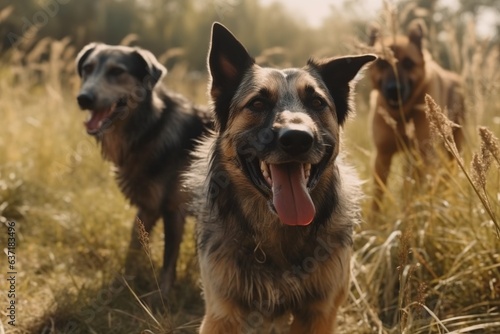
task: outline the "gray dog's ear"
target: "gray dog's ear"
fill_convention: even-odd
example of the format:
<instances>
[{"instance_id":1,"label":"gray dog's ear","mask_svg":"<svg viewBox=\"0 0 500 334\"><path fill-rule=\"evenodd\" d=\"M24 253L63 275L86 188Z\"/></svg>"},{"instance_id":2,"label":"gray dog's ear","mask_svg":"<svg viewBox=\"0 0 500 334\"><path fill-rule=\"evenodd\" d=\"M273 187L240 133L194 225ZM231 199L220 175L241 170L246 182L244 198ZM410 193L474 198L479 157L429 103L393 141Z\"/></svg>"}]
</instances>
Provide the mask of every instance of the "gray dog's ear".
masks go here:
<instances>
[{"instance_id":1,"label":"gray dog's ear","mask_svg":"<svg viewBox=\"0 0 500 334\"><path fill-rule=\"evenodd\" d=\"M76 58L76 65L78 74L81 78L82 74L82 66L85 61L88 57L95 49L100 43L94 43L87 44L78 54Z\"/></svg>"},{"instance_id":2,"label":"gray dog's ear","mask_svg":"<svg viewBox=\"0 0 500 334\"><path fill-rule=\"evenodd\" d=\"M134 48L134 53L139 59L141 64L137 69L136 74L140 80L145 81L153 86L159 81L167 74L167 70L157 59L150 51L140 48Z\"/></svg>"},{"instance_id":3,"label":"gray dog's ear","mask_svg":"<svg viewBox=\"0 0 500 334\"><path fill-rule=\"evenodd\" d=\"M409 25L408 33L408 37L412 43L419 47L422 50L423 40L427 33L427 29L425 23L422 19L414 19Z\"/></svg>"}]
</instances>

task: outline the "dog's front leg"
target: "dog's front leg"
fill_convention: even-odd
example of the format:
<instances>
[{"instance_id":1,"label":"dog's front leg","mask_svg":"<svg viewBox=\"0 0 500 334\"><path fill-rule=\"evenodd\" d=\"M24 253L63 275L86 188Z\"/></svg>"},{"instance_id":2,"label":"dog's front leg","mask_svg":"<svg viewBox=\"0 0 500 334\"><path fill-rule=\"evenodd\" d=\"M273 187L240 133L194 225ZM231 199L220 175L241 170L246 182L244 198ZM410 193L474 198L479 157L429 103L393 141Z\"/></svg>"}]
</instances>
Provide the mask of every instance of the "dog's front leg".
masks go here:
<instances>
[{"instance_id":1,"label":"dog's front leg","mask_svg":"<svg viewBox=\"0 0 500 334\"><path fill-rule=\"evenodd\" d=\"M160 287L163 297L166 297L174 282L176 277L176 264L180 249L183 233L185 221L185 216L181 209L173 211L168 210L163 214L164 232L164 251L163 266L160 279Z\"/></svg>"},{"instance_id":2,"label":"dog's front leg","mask_svg":"<svg viewBox=\"0 0 500 334\"><path fill-rule=\"evenodd\" d=\"M300 314L294 314L294 318L290 328L290 334L302 334L306 333L325 334L330 334L335 333L336 318L339 305L329 307L327 306L316 307L312 310L309 310Z\"/></svg>"},{"instance_id":3,"label":"dog's front leg","mask_svg":"<svg viewBox=\"0 0 500 334\"><path fill-rule=\"evenodd\" d=\"M384 112L377 108L373 118L372 130L373 132L373 140L376 151L373 167L374 178L373 183L374 190L373 195L372 209L375 213L379 211L391 166L392 158L398 150L397 139L399 135L394 128L389 125L387 120L383 116Z\"/></svg>"},{"instance_id":4,"label":"dog's front leg","mask_svg":"<svg viewBox=\"0 0 500 334\"><path fill-rule=\"evenodd\" d=\"M372 211L379 212L380 208L383 198L383 194L386 186L392 160L394 153L390 151L388 152L381 150L377 150L374 165L374 178L373 183L374 189L373 196Z\"/></svg>"},{"instance_id":5,"label":"dog's front leg","mask_svg":"<svg viewBox=\"0 0 500 334\"><path fill-rule=\"evenodd\" d=\"M201 334L211 334L222 333L241 334L245 333L242 329L242 323L241 319L243 318L239 308L234 303L229 300L219 297L218 294L214 293L210 284L206 284L203 288L203 292L205 301L205 314L199 332ZM202 277L208 272L204 272L202 267Z\"/></svg>"}]
</instances>

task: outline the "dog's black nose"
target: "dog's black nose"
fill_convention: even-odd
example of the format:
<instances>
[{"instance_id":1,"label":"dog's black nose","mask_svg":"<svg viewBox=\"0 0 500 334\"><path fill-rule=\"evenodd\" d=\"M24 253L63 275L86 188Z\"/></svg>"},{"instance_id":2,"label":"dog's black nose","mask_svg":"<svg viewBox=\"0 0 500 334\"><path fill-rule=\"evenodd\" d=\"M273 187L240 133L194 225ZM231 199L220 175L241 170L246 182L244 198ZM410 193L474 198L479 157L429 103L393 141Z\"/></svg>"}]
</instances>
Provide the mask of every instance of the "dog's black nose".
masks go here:
<instances>
[{"instance_id":1,"label":"dog's black nose","mask_svg":"<svg viewBox=\"0 0 500 334\"><path fill-rule=\"evenodd\" d=\"M94 101L95 100L93 94L89 93L82 93L78 95L77 100L80 107L80 108L85 109L90 109L93 107Z\"/></svg>"},{"instance_id":2,"label":"dog's black nose","mask_svg":"<svg viewBox=\"0 0 500 334\"><path fill-rule=\"evenodd\" d=\"M384 95L386 98L387 99L393 101L399 101L399 99L400 89L398 84L395 80L394 82L390 82L385 85L384 90Z\"/></svg>"},{"instance_id":3,"label":"dog's black nose","mask_svg":"<svg viewBox=\"0 0 500 334\"><path fill-rule=\"evenodd\" d=\"M388 81L383 87L383 94L386 99L391 103L395 104L399 104L400 97L403 103L406 102L410 95L411 91L411 82L403 82L399 83L396 81Z\"/></svg>"},{"instance_id":4,"label":"dog's black nose","mask_svg":"<svg viewBox=\"0 0 500 334\"><path fill-rule=\"evenodd\" d=\"M285 152L291 155L297 155L305 153L311 149L314 141L314 137L311 131L304 129L290 129L284 128L279 131L278 140L279 147Z\"/></svg>"}]
</instances>

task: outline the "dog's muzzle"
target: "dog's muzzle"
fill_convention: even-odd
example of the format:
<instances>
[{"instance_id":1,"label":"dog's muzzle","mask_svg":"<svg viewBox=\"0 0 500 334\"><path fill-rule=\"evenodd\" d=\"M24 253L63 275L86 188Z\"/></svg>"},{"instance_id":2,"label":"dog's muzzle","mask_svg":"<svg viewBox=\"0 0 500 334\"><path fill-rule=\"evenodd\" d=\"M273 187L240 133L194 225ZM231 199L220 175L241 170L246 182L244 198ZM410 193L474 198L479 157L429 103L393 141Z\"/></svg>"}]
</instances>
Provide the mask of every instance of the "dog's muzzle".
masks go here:
<instances>
[{"instance_id":1,"label":"dog's muzzle","mask_svg":"<svg viewBox=\"0 0 500 334\"><path fill-rule=\"evenodd\" d=\"M313 221L316 211L310 193L317 183L332 155L331 145L320 144L312 131L307 126L300 124L291 124L288 126L275 130L276 137L271 145L272 149L259 158L255 157L250 159L240 156L239 158L249 178L265 197L268 198L271 209L276 213L283 224L294 226L307 226ZM327 148L325 151L319 147Z\"/></svg>"},{"instance_id":2,"label":"dog's muzzle","mask_svg":"<svg viewBox=\"0 0 500 334\"><path fill-rule=\"evenodd\" d=\"M93 135L97 135L105 130L109 127L120 109L126 106L127 102L125 97L117 100L108 105L100 107L97 106L97 98L93 93L85 91L76 96L79 105L82 110L87 110L90 112L90 116L88 120L84 122L88 134Z\"/></svg>"},{"instance_id":3,"label":"dog's muzzle","mask_svg":"<svg viewBox=\"0 0 500 334\"><path fill-rule=\"evenodd\" d=\"M391 80L383 83L382 86L382 93L390 107L397 108L400 106L400 97L401 99L401 104L403 104L407 101L411 94L411 86L410 82L399 82L395 80Z\"/></svg>"}]
</instances>

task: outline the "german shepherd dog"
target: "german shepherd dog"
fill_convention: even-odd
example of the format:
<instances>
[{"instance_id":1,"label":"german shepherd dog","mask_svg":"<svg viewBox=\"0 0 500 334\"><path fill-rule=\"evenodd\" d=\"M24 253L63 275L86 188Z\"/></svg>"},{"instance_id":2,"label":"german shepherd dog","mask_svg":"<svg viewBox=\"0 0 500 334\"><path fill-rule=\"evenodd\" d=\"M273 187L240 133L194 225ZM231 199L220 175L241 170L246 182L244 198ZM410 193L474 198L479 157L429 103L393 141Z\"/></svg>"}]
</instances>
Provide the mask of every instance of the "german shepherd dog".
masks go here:
<instances>
[{"instance_id":1,"label":"german shepherd dog","mask_svg":"<svg viewBox=\"0 0 500 334\"><path fill-rule=\"evenodd\" d=\"M362 66L376 58L372 55L310 60L305 67L280 70L258 66L237 39L222 25L214 23L208 63L211 76L210 91L217 129L197 150L197 157L186 177L187 186L206 196L195 203L199 210L197 230L197 244L206 309L200 333L266 333L284 326L293 314L290 333L330 333L334 330L337 311L348 293L353 224L359 221L359 182L352 169L344 163L339 153L341 128L352 108L350 98L353 80Z\"/></svg>"},{"instance_id":2,"label":"german shepherd dog","mask_svg":"<svg viewBox=\"0 0 500 334\"><path fill-rule=\"evenodd\" d=\"M442 108L447 110L449 119L460 126L464 123L464 100L463 89L460 77L456 74L442 68L432 59L430 54L423 46L425 31L425 25L419 21L413 21L411 25L407 36L401 35L394 37L379 38L378 28L371 31L369 43L381 57L370 66L369 73L373 86L373 90L371 98L371 109L373 117L372 130L376 153L374 165L374 183L375 187L373 207L378 211L383 191L389 174L392 156L405 147L415 149L425 164L429 165L434 154L430 138L429 122L425 114L425 95L429 94ZM461 128L455 127L453 135L459 149L463 141L463 132ZM406 132L407 125L412 122L414 126L414 134L412 139ZM389 57L384 57L385 48L393 54ZM393 66L388 58L395 57L396 62ZM392 118L395 124L391 126L386 117Z\"/></svg>"},{"instance_id":3,"label":"german shepherd dog","mask_svg":"<svg viewBox=\"0 0 500 334\"><path fill-rule=\"evenodd\" d=\"M94 136L100 144L103 157L109 160L115 165L117 182L126 198L139 209L137 215L144 227L145 231L149 233L158 219L163 217L165 238L164 257L160 283L161 293L166 296L175 279L176 262L182 237L185 218L184 205L187 199L186 192L181 191L181 174L189 164L193 147L210 126L211 118L207 109L194 106L187 99L164 88L159 82L167 71L157 60L151 52L140 48L92 43L83 48L76 58L77 69L82 81L81 89L77 98L80 108L89 111L90 117L84 124L89 135ZM126 272L134 271L134 263L138 258L134 254L141 248L137 232L134 228L126 263Z\"/></svg>"}]
</instances>

